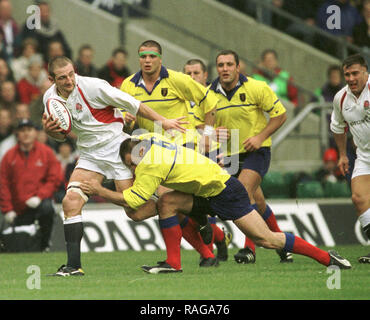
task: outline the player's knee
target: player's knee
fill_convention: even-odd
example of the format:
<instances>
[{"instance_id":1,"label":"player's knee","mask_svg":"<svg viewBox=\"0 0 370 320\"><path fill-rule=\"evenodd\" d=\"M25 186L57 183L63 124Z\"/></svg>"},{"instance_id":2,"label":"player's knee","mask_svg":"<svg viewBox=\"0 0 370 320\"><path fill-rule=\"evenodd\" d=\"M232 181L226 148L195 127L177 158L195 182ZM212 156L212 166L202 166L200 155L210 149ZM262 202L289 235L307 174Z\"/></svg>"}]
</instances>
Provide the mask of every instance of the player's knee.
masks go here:
<instances>
[{"instance_id":1,"label":"player's knee","mask_svg":"<svg viewBox=\"0 0 370 320\"><path fill-rule=\"evenodd\" d=\"M147 218L139 214L126 211L126 215L132 220L135 222L140 222L146 219Z\"/></svg>"},{"instance_id":2,"label":"player's knee","mask_svg":"<svg viewBox=\"0 0 370 320\"><path fill-rule=\"evenodd\" d=\"M72 192L67 192L65 196L62 201L62 206L64 214L66 217L73 216L79 214L81 205L81 202L83 205L84 201L78 193Z\"/></svg>"},{"instance_id":3,"label":"player's knee","mask_svg":"<svg viewBox=\"0 0 370 320\"><path fill-rule=\"evenodd\" d=\"M176 206L174 199L170 193L164 193L159 199L157 203L157 207L159 212L164 212L173 207Z\"/></svg>"},{"instance_id":4,"label":"player's knee","mask_svg":"<svg viewBox=\"0 0 370 320\"><path fill-rule=\"evenodd\" d=\"M360 208L365 205L366 201L365 197L355 192L352 195L352 201L354 205L358 208Z\"/></svg>"}]
</instances>

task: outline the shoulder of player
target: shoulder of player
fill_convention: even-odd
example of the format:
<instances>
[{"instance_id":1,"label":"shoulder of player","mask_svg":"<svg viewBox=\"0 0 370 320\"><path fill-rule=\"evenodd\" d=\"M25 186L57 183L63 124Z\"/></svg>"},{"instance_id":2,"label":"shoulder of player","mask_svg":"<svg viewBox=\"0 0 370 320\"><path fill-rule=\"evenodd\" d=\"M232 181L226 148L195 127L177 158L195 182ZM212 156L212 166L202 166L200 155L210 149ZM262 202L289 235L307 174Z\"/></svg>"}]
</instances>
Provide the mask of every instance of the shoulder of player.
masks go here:
<instances>
[{"instance_id":1,"label":"shoulder of player","mask_svg":"<svg viewBox=\"0 0 370 320\"><path fill-rule=\"evenodd\" d=\"M99 78L93 77L78 76L77 81L77 86L83 88L81 89L90 90L96 89L96 86L102 86L110 83L106 82L108 81Z\"/></svg>"},{"instance_id":2,"label":"shoulder of player","mask_svg":"<svg viewBox=\"0 0 370 320\"><path fill-rule=\"evenodd\" d=\"M246 80L243 84L243 86L247 88L251 88L257 90L262 90L268 88L270 88L266 82L262 80L258 80L251 77L247 77L247 82Z\"/></svg>"},{"instance_id":3,"label":"shoulder of player","mask_svg":"<svg viewBox=\"0 0 370 320\"><path fill-rule=\"evenodd\" d=\"M125 84L131 83L133 84L135 83L131 80L135 77L136 74L137 73L133 74L127 77L123 80L122 85Z\"/></svg>"},{"instance_id":4,"label":"shoulder of player","mask_svg":"<svg viewBox=\"0 0 370 320\"><path fill-rule=\"evenodd\" d=\"M77 84L77 90L81 92L82 92L83 96L89 100L91 99L93 100L100 96L103 90L109 92L110 90L114 90L114 87L113 87L105 80L99 78L91 77L87 77L79 76L78 79L76 86Z\"/></svg>"},{"instance_id":5,"label":"shoulder of player","mask_svg":"<svg viewBox=\"0 0 370 320\"><path fill-rule=\"evenodd\" d=\"M333 101L334 106L336 106L340 107L341 102L343 103L342 99L344 99L346 95L347 97L347 91L348 87L347 85L344 87L335 94Z\"/></svg>"},{"instance_id":6,"label":"shoulder of player","mask_svg":"<svg viewBox=\"0 0 370 320\"><path fill-rule=\"evenodd\" d=\"M43 101L45 105L47 101L50 98L54 97L58 97L55 91L55 84L54 84L48 89L47 89L43 96Z\"/></svg>"},{"instance_id":7,"label":"shoulder of player","mask_svg":"<svg viewBox=\"0 0 370 320\"><path fill-rule=\"evenodd\" d=\"M182 82L186 82L188 83L193 82L197 83L197 82L193 80L190 76L181 72L169 69L166 69L168 74L168 77L163 79L167 79L170 82L175 82L175 83L180 81Z\"/></svg>"}]
</instances>

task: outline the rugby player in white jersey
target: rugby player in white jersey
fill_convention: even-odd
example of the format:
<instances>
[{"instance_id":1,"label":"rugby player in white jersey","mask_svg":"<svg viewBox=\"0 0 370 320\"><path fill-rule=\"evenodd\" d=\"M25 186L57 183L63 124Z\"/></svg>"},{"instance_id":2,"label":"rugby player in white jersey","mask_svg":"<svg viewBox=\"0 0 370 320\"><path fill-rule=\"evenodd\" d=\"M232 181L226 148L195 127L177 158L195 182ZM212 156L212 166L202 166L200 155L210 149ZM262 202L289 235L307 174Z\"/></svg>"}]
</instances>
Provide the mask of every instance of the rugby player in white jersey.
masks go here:
<instances>
[{"instance_id":1,"label":"rugby player in white jersey","mask_svg":"<svg viewBox=\"0 0 370 320\"><path fill-rule=\"evenodd\" d=\"M80 244L83 234L83 228L81 211L88 198L80 188L80 182L87 180L96 179L101 183L104 177L114 180L117 191L121 192L132 185L133 179L131 171L123 165L119 155L119 145L129 136L123 132L124 121L120 110L124 110L134 115L138 114L153 121L160 121L165 130L174 129L185 133L185 129L181 125L186 123L179 118L170 120L163 117L147 106L126 93L109 85L106 81L95 78L79 76L75 74L72 61L65 57L57 57L49 62L49 77L53 84L45 93L43 99L45 107L48 99L55 98L64 101L72 117L72 130L77 136L77 147L80 153L80 157L70 179L62 204L64 215L64 230L67 252L67 264L60 267L54 275L59 276L84 275L81 265L80 250ZM62 141L66 138L59 126L59 121L48 116L45 112L42 119L45 132L54 139Z\"/></svg>"},{"instance_id":2,"label":"rugby player in white jersey","mask_svg":"<svg viewBox=\"0 0 370 320\"><path fill-rule=\"evenodd\" d=\"M349 172L349 161L346 152L346 130L349 129L352 135L357 148L356 153L357 157L351 179L352 199L355 206L360 224L366 236L370 239L370 84L367 63L361 55L357 54L348 57L343 61L342 66L344 77L347 85L338 92L334 98L330 127L339 150L339 158L338 165L343 175ZM359 263L370 263L370 254L358 258Z\"/></svg>"}]
</instances>

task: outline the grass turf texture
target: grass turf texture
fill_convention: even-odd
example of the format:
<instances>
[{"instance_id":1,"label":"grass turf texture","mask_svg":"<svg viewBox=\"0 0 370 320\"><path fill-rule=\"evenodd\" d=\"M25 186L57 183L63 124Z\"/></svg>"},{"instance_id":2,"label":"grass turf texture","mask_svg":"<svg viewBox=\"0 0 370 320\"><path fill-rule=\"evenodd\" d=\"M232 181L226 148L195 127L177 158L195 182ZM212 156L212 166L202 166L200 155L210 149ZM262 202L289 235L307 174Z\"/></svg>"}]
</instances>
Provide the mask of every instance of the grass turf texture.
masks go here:
<instances>
[{"instance_id":1,"label":"grass turf texture","mask_svg":"<svg viewBox=\"0 0 370 320\"><path fill-rule=\"evenodd\" d=\"M237 264L232 257L237 252L236 248L229 250L229 260L220 264L217 268L198 268L199 257L195 251L182 250L182 267L185 272L178 274L165 274L153 275L144 273L139 267L144 264L152 265L165 258L165 251L148 251L144 252L126 251L106 253L83 253L81 258L86 276L65 278L45 276L54 272L67 259L64 252L51 253L5 254L0 255L2 261L0 265L0 299L84 299L173 300L182 299L209 300L282 299L369 299L370 265L357 263L357 257L368 253L370 247L356 246L339 246L335 249L352 263L352 270L341 270L341 289L327 289L327 280L331 276L325 267L306 257L294 255L294 264L281 264L275 251L257 248L257 263L252 265ZM41 271L41 289L27 289L27 280L32 274L27 274L27 268L31 265L38 265Z\"/></svg>"}]
</instances>

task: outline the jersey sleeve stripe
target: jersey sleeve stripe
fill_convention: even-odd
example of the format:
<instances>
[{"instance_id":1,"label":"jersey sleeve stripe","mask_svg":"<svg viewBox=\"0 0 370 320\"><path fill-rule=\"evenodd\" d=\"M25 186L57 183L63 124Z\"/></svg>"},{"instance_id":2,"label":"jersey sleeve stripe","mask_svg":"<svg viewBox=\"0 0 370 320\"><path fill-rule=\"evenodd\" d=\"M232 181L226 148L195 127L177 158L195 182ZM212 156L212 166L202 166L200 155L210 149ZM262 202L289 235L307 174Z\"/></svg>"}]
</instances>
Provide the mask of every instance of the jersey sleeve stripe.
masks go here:
<instances>
[{"instance_id":1,"label":"jersey sleeve stripe","mask_svg":"<svg viewBox=\"0 0 370 320\"><path fill-rule=\"evenodd\" d=\"M149 201L143 197L139 194L133 190L131 188L131 192L133 193L140 198L145 201Z\"/></svg>"},{"instance_id":2,"label":"jersey sleeve stripe","mask_svg":"<svg viewBox=\"0 0 370 320\"><path fill-rule=\"evenodd\" d=\"M227 106L217 109L217 111L218 111L234 107L244 107L253 106L257 106L257 104L241 104L239 105L231 105Z\"/></svg>"},{"instance_id":3,"label":"jersey sleeve stripe","mask_svg":"<svg viewBox=\"0 0 370 320\"><path fill-rule=\"evenodd\" d=\"M123 124L124 124L123 118L118 118L114 116L114 107L112 106L107 106L103 109L96 109L92 108L87 100L84 95L80 87L78 86L77 86L80 94L85 103L89 109L91 113L96 120L100 122L107 123L119 122Z\"/></svg>"},{"instance_id":4,"label":"jersey sleeve stripe","mask_svg":"<svg viewBox=\"0 0 370 320\"><path fill-rule=\"evenodd\" d=\"M144 103L153 102L158 102L173 101L179 99L177 98L173 98L171 99L165 99L149 100L145 100L141 101Z\"/></svg>"},{"instance_id":5,"label":"jersey sleeve stripe","mask_svg":"<svg viewBox=\"0 0 370 320\"><path fill-rule=\"evenodd\" d=\"M165 179L163 180L166 181L169 175L173 169L176 162L178 150L176 146L176 150L173 163Z\"/></svg>"},{"instance_id":6,"label":"jersey sleeve stripe","mask_svg":"<svg viewBox=\"0 0 370 320\"><path fill-rule=\"evenodd\" d=\"M202 98L198 104L200 106L201 103L207 98L209 90L207 90L206 95Z\"/></svg>"}]
</instances>

